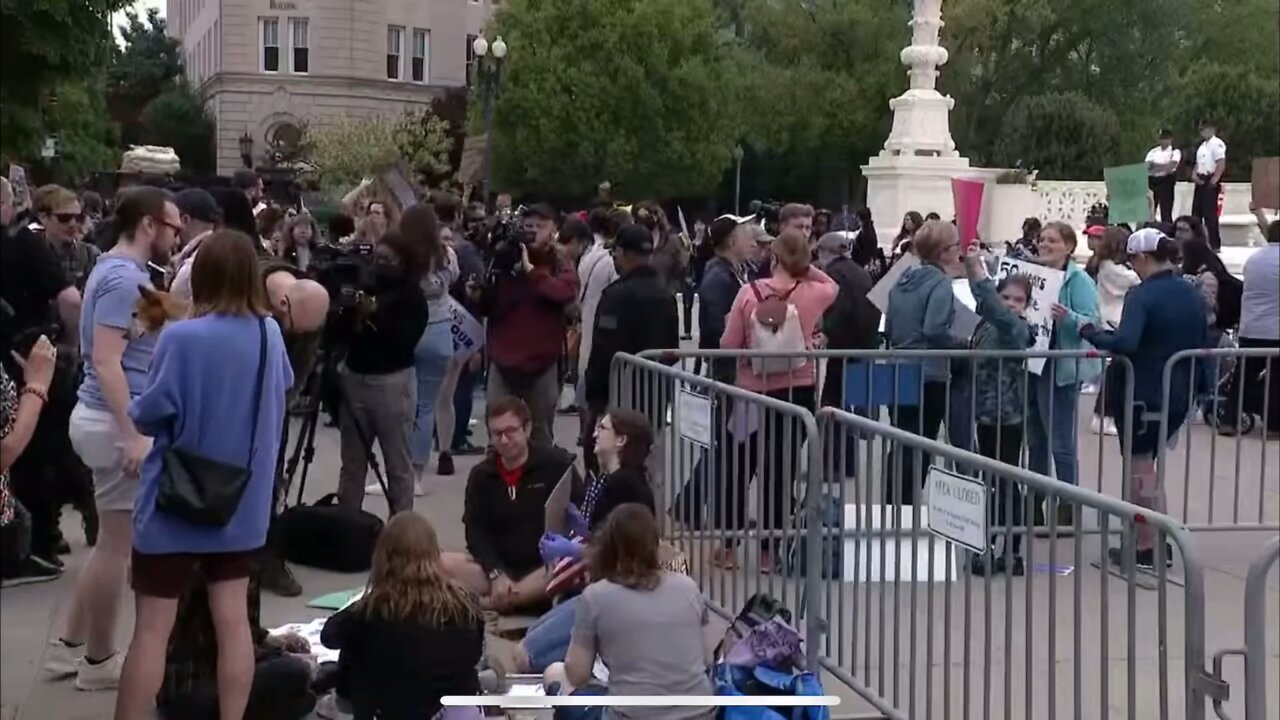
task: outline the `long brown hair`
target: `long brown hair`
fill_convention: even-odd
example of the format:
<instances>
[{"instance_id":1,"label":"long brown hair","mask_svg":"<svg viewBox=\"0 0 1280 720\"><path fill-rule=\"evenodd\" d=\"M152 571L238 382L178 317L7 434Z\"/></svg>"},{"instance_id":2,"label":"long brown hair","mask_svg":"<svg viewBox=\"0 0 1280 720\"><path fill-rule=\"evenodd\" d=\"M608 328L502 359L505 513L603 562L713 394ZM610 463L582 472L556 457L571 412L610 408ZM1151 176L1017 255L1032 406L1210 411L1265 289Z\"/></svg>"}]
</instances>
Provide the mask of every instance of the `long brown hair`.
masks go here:
<instances>
[{"instance_id":1,"label":"long brown hair","mask_svg":"<svg viewBox=\"0 0 1280 720\"><path fill-rule=\"evenodd\" d=\"M287 220L284 224L278 250L281 254L297 247L294 235L298 227L305 224L311 225L312 237L308 244L315 246L320 238L318 225L312 216L306 212L302 212Z\"/></svg>"},{"instance_id":2,"label":"long brown hair","mask_svg":"<svg viewBox=\"0 0 1280 720\"><path fill-rule=\"evenodd\" d=\"M617 507L609 513L602 527L596 530L591 539L590 565L592 578L609 581L633 590L652 591L660 583L663 571L659 562L659 530L653 513L646 506L636 503L627 503Z\"/></svg>"},{"instance_id":3,"label":"long brown hair","mask_svg":"<svg viewBox=\"0 0 1280 720\"><path fill-rule=\"evenodd\" d=\"M223 229L215 232L203 241L193 263L191 274L192 306L191 318L214 314L268 316L270 308L259 266L254 240L241 232Z\"/></svg>"},{"instance_id":4,"label":"long brown hair","mask_svg":"<svg viewBox=\"0 0 1280 720\"><path fill-rule=\"evenodd\" d=\"M434 271L445 264L445 251L440 238L440 224L434 208L428 204L418 203L405 210L399 221L399 231L408 241L416 246L426 271Z\"/></svg>"},{"instance_id":5,"label":"long brown hair","mask_svg":"<svg viewBox=\"0 0 1280 720\"><path fill-rule=\"evenodd\" d=\"M653 434L648 419L640 412L629 410L611 409L607 414L611 421L614 434L627 439L619 454L620 465L626 467L645 468L652 448Z\"/></svg>"},{"instance_id":6,"label":"long brown hair","mask_svg":"<svg viewBox=\"0 0 1280 720\"><path fill-rule=\"evenodd\" d=\"M472 622L482 617L477 601L471 593L448 575L443 566L437 533L427 518L412 512L403 512L392 517L380 535L374 551L372 566L364 596L356 604L368 616L391 620L410 620L435 625Z\"/></svg>"}]
</instances>

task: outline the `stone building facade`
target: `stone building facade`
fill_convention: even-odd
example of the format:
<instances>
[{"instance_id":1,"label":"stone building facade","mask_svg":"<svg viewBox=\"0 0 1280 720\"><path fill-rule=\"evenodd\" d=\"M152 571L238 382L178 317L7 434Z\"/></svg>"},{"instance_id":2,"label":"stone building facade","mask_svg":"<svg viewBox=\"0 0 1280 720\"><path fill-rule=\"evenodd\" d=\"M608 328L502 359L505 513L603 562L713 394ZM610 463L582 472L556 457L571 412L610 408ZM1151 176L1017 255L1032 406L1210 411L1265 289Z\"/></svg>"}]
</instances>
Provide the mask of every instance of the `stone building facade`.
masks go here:
<instances>
[{"instance_id":1,"label":"stone building facade","mask_svg":"<svg viewBox=\"0 0 1280 720\"><path fill-rule=\"evenodd\" d=\"M259 165L277 144L294 142L303 124L320 125L348 115L393 114L426 105L449 88L467 84L472 39L479 34L498 0L167 0L168 32L182 43L189 79L206 96L217 127L217 171L224 176L243 166L240 141L245 134L252 139L252 161Z\"/></svg>"}]
</instances>

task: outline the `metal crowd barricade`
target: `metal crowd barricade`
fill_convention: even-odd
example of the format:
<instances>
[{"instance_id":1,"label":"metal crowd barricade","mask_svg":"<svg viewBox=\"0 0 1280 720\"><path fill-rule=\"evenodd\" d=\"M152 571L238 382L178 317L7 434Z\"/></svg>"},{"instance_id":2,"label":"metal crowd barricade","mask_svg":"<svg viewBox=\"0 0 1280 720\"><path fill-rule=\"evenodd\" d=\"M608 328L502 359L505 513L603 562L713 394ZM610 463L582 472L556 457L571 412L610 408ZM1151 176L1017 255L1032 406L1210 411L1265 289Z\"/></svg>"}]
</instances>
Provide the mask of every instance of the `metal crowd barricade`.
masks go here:
<instances>
[{"instance_id":1,"label":"metal crowd barricade","mask_svg":"<svg viewBox=\"0 0 1280 720\"><path fill-rule=\"evenodd\" d=\"M837 527L824 528L821 555L835 558L840 573L807 580L806 590L817 595L816 611L827 620L821 663L830 674L880 697L886 718L1113 718L1205 718L1205 699L1215 684L1205 672L1204 576L1187 531L1172 518L837 409L824 408L817 417L823 445L822 499L805 507L830 503L842 509ZM909 507L886 504L881 489L906 453L932 456L923 463L939 473L944 465L970 469L991 500L987 542L1015 553L1020 536L1026 576L968 573L964 567L976 556L938 538L928 528L933 520L924 501ZM1028 536L1025 519L1031 517L1031 496L1042 496L1051 508L1066 504L1096 512L1101 528L1095 536L1058 527L1051 511L1046 537ZM1154 593L1145 593L1134 563L1132 537L1141 526L1155 531ZM1186 584L1179 592L1162 560L1179 557ZM1120 562L1119 575L1096 570ZM1177 551L1167 556L1166 541Z\"/></svg>"},{"instance_id":2,"label":"metal crowd barricade","mask_svg":"<svg viewBox=\"0 0 1280 720\"><path fill-rule=\"evenodd\" d=\"M1280 446L1268 431L1276 426L1280 409L1280 349L1248 349L1183 350L1168 360L1162 375L1162 412L1159 418L1160 437L1171 440L1158 446L1156 462L1157 483L1168 495L1168 512L1195 530L1280 530L1280 499L1275 488L1280 487ZM1170 417L1171 399L1182 393L1191 400L1186 418ZM1175 379L1185 369L1185 377ZM1229 428L1231 437L1222 436Z\"/></svg>"},{"instance_id":3,"label":"metal crowd barricade","mask_svg":"<svg viewBox=\"0 0 1280 720\"><path fill-rule=\"evenodd\" d=\"M612 362L611 406L644 414L656 429L656 451L651 454L650 469L657 487L656 498L664 537L687 556L691 572L719 615L730 621L753 595L764 592L781 601L803 620L810 665L816 663L823 618L806 610L802 577L815 573L758 572L764 561L781 570L809 544L804 535L820 533L820 524L794 521L797 516L810 516L812 507L791 504L792 496L814 497L808 490L820 465L816 425L812 412L794 404L723 384L649 360L619 353ZM821 558L810 554L806 563L813 567Z\"/></svg>"},{"instance_id":4,"label":"metal crowd barricade","mask_svg":"<svg viewBox=\"0 0 1280 720\"><path fill-rule=\"evenodd\" d=\"M850 410L891 423L899 409L915 410L926 391L925 375L915 367L927 362L946 363L948 370L942 389L945 437L952 446L968 450L980 451L975 432L977 366L974 360L1015 364L1020 368L1023 391L1020 408L1023 464L1032 468L1032 431L1048 440L1048 459L1041 472L1056 478L1059 460L1073 462L1078 485L1115 497L1129 498L1129 439L1091 431L1091 417L1095 409L1105 410L1105 405L1119 405L1121 416L1114 425L1132 429L1134 374L1129 359L1092 350L1074 351L892 350L815 350L788 355L748 350L650 350L640 356L676 363L676 367L698 374L710 374L714 365L721 374L728 372L730 364L755 358L804 357L817 362L820 405ZM1044 408L1050 422L1032 427L1033 395L1040 378L1028 365L1037 361L1058 363L1099 360L1109 367L1094 379L1097 395L1075 394L1075 427L1064 428L1054 424L1056 401L1050 393ZM1052 438L1068 432L1075 450L1055 458ZM1085 532L1097 529L1086 525Z\"/></svg>"},{"instance_id":5,"label":"metal crowd barricade","mask_svg":"<svg viewBox=\"0 0 1280 720\"><path fill-rule=\"evenodd\" d=\"M1245 720L1267 720L1268 690L1271 686L1267 674L1267 645L1268 633L1267 610L1267 582L1271 569L1280 564L1280 537L1272 539L1250 566L1246 577L1244 611L1244 647L1221 650L1213 655L1213 671L1215 678L1221 681L1223 674L1223 660L1230 655L1242 655L1245 662L1244 688ZM1224 698L1215 698L1213 705L1216 714L1223 720L1232 720L1224 707Z\"/></svg>"}]
</instances>

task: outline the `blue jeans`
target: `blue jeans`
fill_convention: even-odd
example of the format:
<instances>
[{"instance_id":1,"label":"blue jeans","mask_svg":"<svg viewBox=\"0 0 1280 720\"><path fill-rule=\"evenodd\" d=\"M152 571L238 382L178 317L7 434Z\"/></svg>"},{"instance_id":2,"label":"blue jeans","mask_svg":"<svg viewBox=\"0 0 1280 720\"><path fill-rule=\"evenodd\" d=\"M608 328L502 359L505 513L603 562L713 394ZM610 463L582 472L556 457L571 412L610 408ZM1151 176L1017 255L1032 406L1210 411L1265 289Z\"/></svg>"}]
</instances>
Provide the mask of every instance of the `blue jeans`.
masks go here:
<instances>
[{"instance_id":1,"label":"blue jeans","mask_svg":"<svg viewBox=\"0 0 1280 720\"><path fill-rule=\"evenodd\" d=\"M538 619L528 630L522 643L529 660L529 671L533 673L543 673L550 664L564 661L569 647L575 616L575 610L580 596L575 596L558 604Z\"/></svg>"},{"instance_id":2,"label":"blue jeans","mask_svg":"<svg viewBox=\"0 0 1280 720\"><path fill-rule=\"evenodd\" d=\"M433 435L435 427L435 404L445 377L449 360L453 353L453 345L450 322L435 322L427 326L415 349L414 366L417 383L417 397L411 446L413 463L418 466L427 465L433 449Z\"/></svg>"},{"instance_id":3,"label":"blue jeans","mask_svg":"<svg viewBox=\"0 0 1280 720\"><path fill-rule=\"evenodd\" d=\"M458 379L453 399L455 414L454 436L450 440L450 449L455 450L463 448L468 442L470 434L469 429L469 423L474 405L477 382L482 374L482 370L471 371L464 364Z\"/></svg>"},{"instance_id":4,"label":"blue jeans","mask_svg":"<svg viewBox=\"0 0 1280 720\"><path fill-rule=\"evenodd\" d=\"M1054 475L1059 481L1072 485L1078 485L1077 456L1077 427L1079 383L1060 385L1055 382L1053 360L1048 360L1040 376L1030 383L1034 386L1029 399L1027 430L1028 463L1030 471L1044 475L1049 475L1049 457L1053 459Z\"/></svg>"}]
</instances>

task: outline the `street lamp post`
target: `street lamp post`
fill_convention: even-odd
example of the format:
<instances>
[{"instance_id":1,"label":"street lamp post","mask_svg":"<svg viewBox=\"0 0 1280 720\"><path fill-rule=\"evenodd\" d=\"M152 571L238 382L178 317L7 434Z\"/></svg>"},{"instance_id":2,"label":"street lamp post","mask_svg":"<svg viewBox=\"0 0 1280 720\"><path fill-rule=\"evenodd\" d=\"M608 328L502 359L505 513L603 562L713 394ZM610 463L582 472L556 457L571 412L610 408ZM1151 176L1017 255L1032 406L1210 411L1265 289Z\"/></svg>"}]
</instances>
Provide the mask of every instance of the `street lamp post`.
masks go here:
<instances>
[{"instance_id":1,"label":"street lamp post","mask_svg":"<svg viewBox=\"0 0 1280 720\"><path fill-rule=\"evenodd\" d=\"M476 79L483 97L483 106L485 129L485 143L482 162L482 198L487 208L491 189L494 106L501 79L501 71L508 48L502 37L498 35L491 44L482 35L474 40L472 47L475 57L475 67Z\"/></svg>"},{"instance_id":2,"label":"street lamp post","mask_svg":"<svg viewBox=\"0 0 1280 720\"><path fill-rule=\"evenodd\" d=\"M240 155L244 168L253 169L253 157L254 138L246 131L238 140Z\"/></svg>"},{"instance_id":3,"label":"street lamp post","mask_svg":"<svg viewBox=\"0 0 1280 720\"><path fill-rule=\"evenodd\" d=\"M734 189L735 193L734 200L735 215L740 214L740 201L741 179L742 162L744 155L744 151L741 145L736 145L733 151L736 166L735 173L735 182Z\"/></svg>"}]
</instances>

